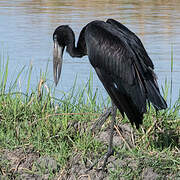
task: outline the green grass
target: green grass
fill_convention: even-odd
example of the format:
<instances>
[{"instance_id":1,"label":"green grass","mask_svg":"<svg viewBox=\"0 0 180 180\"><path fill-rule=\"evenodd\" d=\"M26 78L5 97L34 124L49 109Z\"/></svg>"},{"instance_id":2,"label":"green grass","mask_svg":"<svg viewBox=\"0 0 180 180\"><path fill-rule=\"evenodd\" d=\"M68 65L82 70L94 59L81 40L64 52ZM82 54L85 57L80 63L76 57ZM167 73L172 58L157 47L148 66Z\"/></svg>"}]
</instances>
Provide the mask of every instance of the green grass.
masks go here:
<instances>
[{"instance_id":1,"label":"green grass","mask_svg":"<svg viewBox=\"0 0 180 180\"><path fill-rule=\"evenodd\" d=\"M97 140L89 131L90 127L95 121L102 111L105 104L110 104L110 100L105 101L98 96L98 90L92 92L92 74L86 84L78 89L76 89L76 81L68 93L64 93L63 99L58 99L53 96L54 92L54 88L49 88L46 83L46 73L41 73L37 87L30 91L30 86L32 67L27 70L27 89L25 93L19 92L17 82L25 68L20 71L15 80L7 87L8 77L8 60L4 62L1 56L0 79L0 168L0 175L4 174L11 178L12 172L10 167L10 163L7 159L3 159L3 154L4 150L8 149L12 151L21 148L25 153L30 149L41 156L46 156L53 157L57 162L58 168L50 172L50 178L54 177L68 167L68 162L74 154L79 154L83 163L101 155L106 152L107 146ZM158 173L160 179L169 176L178 177L180 168L180 156L179 152L180 146L180 142L179 138L180 132L180 119L179 115L180 105L180 96L175 104L166 110L156 113L152 106L144 118L144 123L142 127L139 131L135 131L135 139L134 146L131 150L127 150L125 145L123 148L115 147L116 151L115 157L120 160L125 160L125 165L110 169L109 179L117 179L122 176L125 179L138 179L145 168L151 167L154 171ZM33 168L29 170L31 174L36 173L44 174L43 168L39 170L35 162ZM167 98L169 88L166 81L163 89L164 95ZM119 113L118 118L124 123L130 123L127 119L122 119ZM132 161L137 165L131 165Z\"/></svg>"}]
</instances>

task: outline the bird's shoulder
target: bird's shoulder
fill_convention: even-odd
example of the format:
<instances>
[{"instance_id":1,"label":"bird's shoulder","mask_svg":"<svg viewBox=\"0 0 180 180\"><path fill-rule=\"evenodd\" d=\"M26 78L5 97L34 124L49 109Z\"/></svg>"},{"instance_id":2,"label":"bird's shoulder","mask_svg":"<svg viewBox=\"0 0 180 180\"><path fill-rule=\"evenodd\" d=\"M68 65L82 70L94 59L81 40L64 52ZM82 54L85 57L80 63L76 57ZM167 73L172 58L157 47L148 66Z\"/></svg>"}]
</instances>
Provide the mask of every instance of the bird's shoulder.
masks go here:
<instances>
[{"instance_id":1,"label":"bird's shoulder","mask_svg":"<svg viewBox=\"0 0 180 180\"><path fill-rule=\"evenodd\" d=\"M118 58L120 54L122 58L123 56L130 57L134 56L134 53L128 43L127 39L123 34L121 35L118 30L113 27L113 26L102 21L94 21L90 23L89 23L86 28L86 37L85 35L86 44L89 50L92 50L97 53L102 53L103 51L103 55L108 56L113 56L113 57L117 56L117 60L121 60L121 58Z\"/></svg>"},{"instance_id":2,"label":"bird's shoulder","mask_svg":"<svg viewBox=\"0 0 180 180\"><path fill-rule=\"evenodd\" d=\"M86 36L92 39L95 39L99 41L103 41L102 40L116 43L125 43L126 40L127 42L127 37L122 33L121 33L115 28L110 24L103 22L105 21L101 21L95 20L97 21L93 21L87 25L86 30Z\"/></svg>"}]
</instances>

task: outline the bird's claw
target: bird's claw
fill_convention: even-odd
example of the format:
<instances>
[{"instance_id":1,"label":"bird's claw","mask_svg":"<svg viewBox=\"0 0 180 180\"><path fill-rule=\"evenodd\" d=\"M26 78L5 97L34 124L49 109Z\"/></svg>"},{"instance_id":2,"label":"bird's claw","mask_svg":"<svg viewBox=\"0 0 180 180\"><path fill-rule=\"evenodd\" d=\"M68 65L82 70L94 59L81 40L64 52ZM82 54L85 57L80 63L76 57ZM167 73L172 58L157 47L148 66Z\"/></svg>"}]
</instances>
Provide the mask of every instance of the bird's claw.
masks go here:
<instances>
[{"instance_id":1,"label":"bird's claw","mask_svg":"<svg viewBox=\"0 0 180 180\"><path fill-rule=\"evenodd\" d=\"M103 164L101 168L96 169L97 171L101 171L101 169L104 173L105 172L108 170L106 168L108 159L110 156L114 154L114 150L113 149L109 151L103 156L90 166L86 171L87 172L93 169L96 164L103 159L104 159L104 160Z\"/></svg>"}]
</instances>

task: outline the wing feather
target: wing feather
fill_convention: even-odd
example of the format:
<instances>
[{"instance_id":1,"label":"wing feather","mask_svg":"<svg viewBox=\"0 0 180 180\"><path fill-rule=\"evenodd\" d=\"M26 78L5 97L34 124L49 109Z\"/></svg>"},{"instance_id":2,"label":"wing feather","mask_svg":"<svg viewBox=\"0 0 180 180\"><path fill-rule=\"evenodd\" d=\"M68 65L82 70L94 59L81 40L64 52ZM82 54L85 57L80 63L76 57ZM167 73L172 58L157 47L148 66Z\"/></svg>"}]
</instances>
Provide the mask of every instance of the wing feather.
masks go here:
<instances>
[{"instance_id":1,"label":"wing feather","mask_svg":"<svg viewBox=\"0 0 180 180\"><path fill-rule=\"evenodd\" d=\"M143 115L146 111L146 104L148 100L152 102L158 110L167 107L166 103L160 95L158 86L156 82L155 76L153 72L154 67L152 62L146 52L139 39L135 38L133 40L134 33L129 33L132 32L123 27L121 30L114 28L111 24L100 21L95 21L89 24L86 29L86 35L85 40L86 42L87 52L90 62L95 69L98 76L110 96L123 115L125 113L130 120L132 124L135 123L136 127L139 127L139 124L142 124Z\"/></svg>"},{"instance_id":2,"label":"wing feather","mask_svg":"<svg viewBox=\"0 0 180 180\"><path fill-rule=\"evenodd\" d=\"M130 47L133 51L135 55L135 61L134 61L139 72L143 80L145 88L146 88L147 99L152 103L157 110L163 109L167 108L167 105L165 101L161 95L159 89L157 81L157 78L153 70L154 68L153 62L152 62L145 49L140 39L132 32L129 29L119 22L113 19L108 19L106 22L110 24L117 29L120 33L125 34L126 38L127 36L127 41Z\"/></svg>"},{"instance_id":3,"label":"wing feather","mask_svg":"<svg viewBox=\"0 0 180 180\"><path fill-rule=\"evenodd\" d=\"M135 123L137 128L142 123L143 113L146 112L146 101L145 90L141 81L138 76L136 71L132 53L127 50L128 44L124 44L122 40L117 38L116 36L112 36L110 41L106 41L106 37L110 36L109 32L103 31L102 30L101 34L97 34L97 29L93 27L94 32L89 28L87 40L88 38L87 48L88 56L91 63L95 69L98 76L110 96L122 114L126 114L130 120L132 124Z\"/></svg>"}]
</instances>

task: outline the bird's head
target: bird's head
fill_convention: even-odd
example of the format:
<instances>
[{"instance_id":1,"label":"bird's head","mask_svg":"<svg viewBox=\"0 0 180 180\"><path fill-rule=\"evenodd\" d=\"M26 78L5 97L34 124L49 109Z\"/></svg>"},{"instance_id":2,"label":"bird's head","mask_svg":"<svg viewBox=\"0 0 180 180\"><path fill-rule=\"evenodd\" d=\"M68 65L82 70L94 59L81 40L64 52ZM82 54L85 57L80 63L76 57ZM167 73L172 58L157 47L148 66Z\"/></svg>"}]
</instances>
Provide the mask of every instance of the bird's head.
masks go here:
<instances>
[{"instance_id":1,"label":"bird's head","mask_svg":"<svg viewBox=\"0 0 180 180\"><path fill-rule=\"evenodd\" d=\"M58 83L61 73L63 57L64 48L70 44L75 42L73 42L75 38L74 39L74 34L72 30L69 26L65 25L60 25L62 26L57 27L54 32L53 35L54 46L53 57L53 63L54 81L57 86L57 82Z\"/></svg>"}]
</instances>

